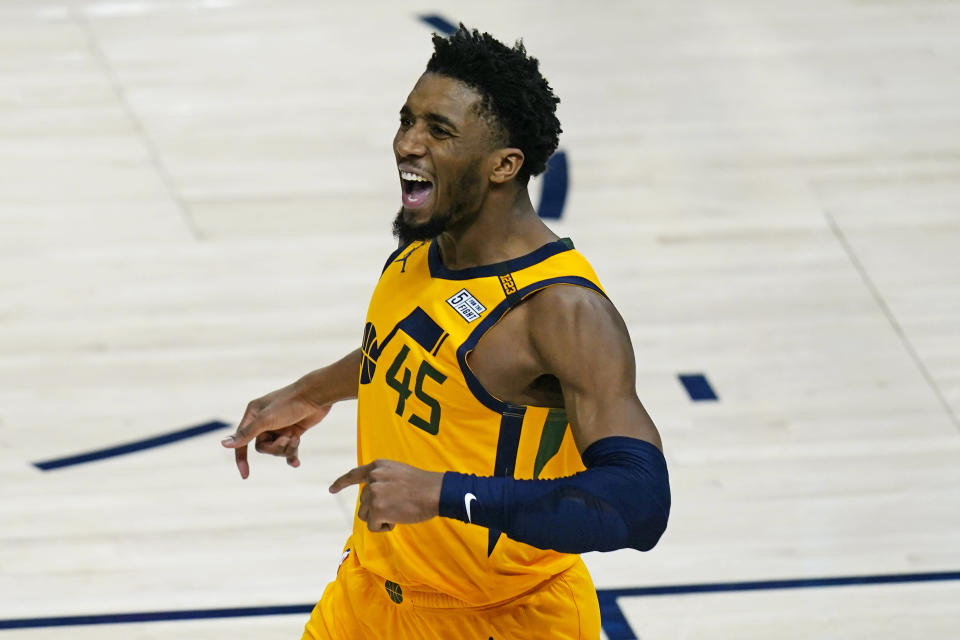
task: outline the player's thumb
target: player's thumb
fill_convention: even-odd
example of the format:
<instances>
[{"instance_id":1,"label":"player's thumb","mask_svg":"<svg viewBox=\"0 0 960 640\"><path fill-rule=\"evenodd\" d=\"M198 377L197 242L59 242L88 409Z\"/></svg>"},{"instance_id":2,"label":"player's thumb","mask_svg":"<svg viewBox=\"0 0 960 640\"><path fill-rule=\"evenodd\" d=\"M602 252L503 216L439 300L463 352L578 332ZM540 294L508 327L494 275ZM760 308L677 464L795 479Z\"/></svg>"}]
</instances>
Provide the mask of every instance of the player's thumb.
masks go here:
<instances>
[{"instance_id":1,"label":"player's thumb","mask_svg":"<svg viewBox=\"0 0 960 640\"><path fill-rule=\"evenodd\" d=\"M270 419L270 414L265 412L246 424L241 424L233 434L229 435L221 440L221 444L227 448L236 448L246 445L258 435L263 432L271 429L273 420Z\"/></svg>"}]
</instances>

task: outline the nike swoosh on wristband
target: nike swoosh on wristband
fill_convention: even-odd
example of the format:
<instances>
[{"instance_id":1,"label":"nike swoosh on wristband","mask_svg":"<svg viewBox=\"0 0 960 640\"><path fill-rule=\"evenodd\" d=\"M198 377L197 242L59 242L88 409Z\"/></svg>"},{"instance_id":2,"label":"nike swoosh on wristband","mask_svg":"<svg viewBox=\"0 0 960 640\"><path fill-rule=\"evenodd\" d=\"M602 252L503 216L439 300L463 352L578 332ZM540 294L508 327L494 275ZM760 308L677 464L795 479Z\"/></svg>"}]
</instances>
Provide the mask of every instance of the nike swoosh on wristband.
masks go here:
<instances>
[{"instance_id":1,"label":"nike swoosh on wristband","mask_svg":"<svg viewBox=\"0 0 960 640\"><path fill-rule=\"evenodd\" d=\"M465 493L464 499L468 521L468 522L472 524L471 511L471 500L476 501L477 499L475 495L471 493Z\"/></svg>"}]
</instances>

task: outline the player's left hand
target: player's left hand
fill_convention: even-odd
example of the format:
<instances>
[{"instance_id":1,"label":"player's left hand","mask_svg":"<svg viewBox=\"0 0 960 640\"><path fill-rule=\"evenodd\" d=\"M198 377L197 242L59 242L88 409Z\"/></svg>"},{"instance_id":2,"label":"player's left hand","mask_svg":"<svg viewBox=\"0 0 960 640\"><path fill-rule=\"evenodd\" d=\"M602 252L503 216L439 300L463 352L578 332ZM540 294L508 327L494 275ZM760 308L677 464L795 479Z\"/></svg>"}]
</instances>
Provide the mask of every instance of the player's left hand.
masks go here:
<instances>
[{"instance_id":1,"label":"player's left hand","mask_svg":"<svg viewBox=\"0 0 960 640\"><path fill-rule=\"evenodd\" d=\"M358 517L366 522L371 532L383 532L392 530L396 524L407 524L421 522L438 516L443 473L426 471L406 464L390 460L376 460L368 464L354 468L338 478L329 488L331 493L337 493L345 487L356 484L362 485L359 503Z\"/></svg>"}]
</instances>

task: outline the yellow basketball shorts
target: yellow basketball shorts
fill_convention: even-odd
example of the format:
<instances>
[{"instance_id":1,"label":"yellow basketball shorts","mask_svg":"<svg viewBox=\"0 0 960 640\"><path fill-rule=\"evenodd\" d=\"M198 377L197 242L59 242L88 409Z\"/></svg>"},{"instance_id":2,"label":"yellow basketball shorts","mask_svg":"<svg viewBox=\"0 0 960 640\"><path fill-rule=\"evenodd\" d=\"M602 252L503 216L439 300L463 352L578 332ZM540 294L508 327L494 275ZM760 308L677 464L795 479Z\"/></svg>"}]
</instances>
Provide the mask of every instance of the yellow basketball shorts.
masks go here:
<instances>
[{"instance_id":1,"label":"yellow basketball shorts","mask_svg":"<svg viewBox=\"0 0 960 640\"><path fill-rule=\"evenodd\" d=\"M476 640L503 640L548 638L558 640L598 640L600 636L600 613L595 588L582 560L566 571L549 579L536 589L512 600L489 607L463 607L464 603L440 593L411 592L368 571L359 565L351 552L342 563L336 579L328 585L306 625L302 640L367 640L371 639Z\"/></svg>"}]
</instances>

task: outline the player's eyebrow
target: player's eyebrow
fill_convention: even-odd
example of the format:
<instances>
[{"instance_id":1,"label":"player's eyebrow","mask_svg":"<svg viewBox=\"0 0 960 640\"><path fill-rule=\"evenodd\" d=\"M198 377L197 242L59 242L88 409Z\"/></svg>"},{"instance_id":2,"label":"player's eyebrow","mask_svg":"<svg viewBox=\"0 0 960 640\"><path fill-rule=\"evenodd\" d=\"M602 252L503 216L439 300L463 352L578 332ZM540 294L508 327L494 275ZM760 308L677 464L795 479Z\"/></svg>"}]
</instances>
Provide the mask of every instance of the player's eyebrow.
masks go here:
<instances>
[{"instance_id":1,"label":"player's eyebrow","mask_svg":"<svg viewBox=\"0 0 960 640\"><path fill-rule=\"evenodd\" d=\"M430 112L424 115L427 120L441 124L451 129L455 132L458 131L457 126L449 119L439 114Z\"/></svg>"},{"instance_id":2,"label":"player's eyebrow","mask_svg":"<svg viewBox=\"0 0 960 640\"><path fill-rule=\"evenodd\" d=\"M450 129L456 134L459 130L458 126L455 123L445 116L434 112L428 112L422 116L430 122L441 124ZM400 116L413 116L415 115L411 109L405 104L400 110Z\"/></svg>"}]
</instances>

